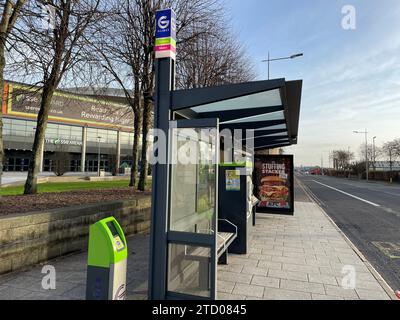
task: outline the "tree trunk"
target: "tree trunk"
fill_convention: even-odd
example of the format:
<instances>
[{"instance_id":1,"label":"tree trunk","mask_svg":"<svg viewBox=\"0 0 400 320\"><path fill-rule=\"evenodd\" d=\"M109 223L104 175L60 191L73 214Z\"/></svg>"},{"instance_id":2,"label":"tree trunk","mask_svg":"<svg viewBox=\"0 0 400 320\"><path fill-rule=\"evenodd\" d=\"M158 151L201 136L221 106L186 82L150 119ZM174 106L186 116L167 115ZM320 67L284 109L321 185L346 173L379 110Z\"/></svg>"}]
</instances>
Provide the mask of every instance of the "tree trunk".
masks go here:
<instances>
[{"instance_id":1,"label":"tree trunk","mask_svg":"<svg viewBox=\"0 0 400 320\"><path fill-rule=\"evenodd\" d=\"M134 134L134 138L132 150L132 162L131 171L130 182L129 186L131 187L135 187L136 185L136 180L138 171L138 167L137 163L138 155L139 135L136 130L137 126L138 125L134 124L134 130L135 130Z\"/></svg>"},{"instance_id":2,"label":"tree trunk","mask_svg":"<svg viewBox=\"0 0 400 320\"><path fill-rule=\"evenodd\" d=\"M141 121L140 106L140 84L139 80L136 75L134 78L134 89L133 104L134 124L134 135L132 151L132 159L131 174L129 187L136 187L136 182L138 170L138 150L140 134Z\"/></svg>"},{"instance_id":3,"label":"tree trunk","mask_svg":"<svg viewBox=\"0 0 400 320\"><path fill-rule=\"evenodd\" d=\"M38 115L37 124L31 157L28 172L28 176L25 185L24 194L37 194L37 178L40 168L40 161L43 150L44 145L46 126L47 128L48 116L52 99L55 91L56 85L49 84L43 88L43 92L42 96L41 107Z\"/></svg>"},{"instance_id":4,"label":"tree trunk","mask_svg":"<svg viewBox=\"0 0 400 320\"><path fill-rule=\"evenodd\" d=\"M4 92L4 86L5 88L3 75L4 73L5 65L4 46L0 44L1 45L0 52L0 187L2 182L3 169L5 156L3 140L3 126L2 111L4 100L3 102Z\"/></svg>"},{"instance_id":5,"label":"tree trunk","mask_svg":"<svg viewBox=\"0 0 400 320\"><path fill-rule=\"evenodd\" d=\"M141 162L141 166L139 182L138 186L138 190L145 191L146 184L148 172L148 165L147 156L148 142L147 138L149 130L151 110L151 102L148 97L145 96L144 101L142 131L142 139Z\"/></svg>"},{"instance_id":6,"label":"tree trunk","mask_svg":"<svg viewBox=\"0 0 400 320\"><path fill-rule=\"evenodd\" d=\"M133 116L135 117L134 122L134 136L132 154L132 163L131 172L130 187L135 187L136 185L136 180L138 172L138 150L140 135L140 126L141 128L140 121L141 123L139 111L138 113Z\"/></svg>"}]
</instances>

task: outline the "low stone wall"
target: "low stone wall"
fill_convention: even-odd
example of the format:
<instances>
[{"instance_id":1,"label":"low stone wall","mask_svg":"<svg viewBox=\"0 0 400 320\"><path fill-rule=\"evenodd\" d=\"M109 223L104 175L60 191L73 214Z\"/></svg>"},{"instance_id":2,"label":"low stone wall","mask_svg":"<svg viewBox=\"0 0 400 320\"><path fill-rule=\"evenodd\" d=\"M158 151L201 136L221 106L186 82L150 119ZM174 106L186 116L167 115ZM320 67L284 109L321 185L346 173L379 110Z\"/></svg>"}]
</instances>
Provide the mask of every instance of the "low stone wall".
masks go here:
<instances>
[{"instance_id":1,"label":"low stone wall","mask_svg":"<svg viewBox=\"0 0 400 320\"><path fill-rule=\"evenodd\" d=\"M51 210L45 212L29 213L21 215L9 216L0 218L0 274L18 270L68 254L82 251L87 249L88 241L89 226L105 217L114 216L120 224L126 235L145 233L149 232L150 224L151 198L147 196L140 196L133 200L113 202L80 206Z\"/></svg>"},{"instance_id":2,"label":"low stone wall","mask_svg":"<svg viewBox=\"0 0 400 320\"><path fill-rule=\"evenodd\" d=\"M38 177L38 184L51 183L65 183L84 182L88 182L88 181L92 182L115 181L119 181L124 180L129 181L130 175L107 176L103 177L81 175L83 176L71 176L65 175L67 176L56 177L58 176ZM0 188L23 186L25 183L25 179L23 180L0 185Z\"/></svg>"},{"instance_id":3,"label":"low stone wall","mask_svg":"<svg viewBox=\"0 0 400 320\"><path fill-rule=\"evenodd\" d=\"M130 176L109 176L101 177L95 176L97 177L91 176L87 177L86 176L85 180L93 182L97 182L112 181L128 180L127 181L130 179Z\"/></svg>"}]
</instances>

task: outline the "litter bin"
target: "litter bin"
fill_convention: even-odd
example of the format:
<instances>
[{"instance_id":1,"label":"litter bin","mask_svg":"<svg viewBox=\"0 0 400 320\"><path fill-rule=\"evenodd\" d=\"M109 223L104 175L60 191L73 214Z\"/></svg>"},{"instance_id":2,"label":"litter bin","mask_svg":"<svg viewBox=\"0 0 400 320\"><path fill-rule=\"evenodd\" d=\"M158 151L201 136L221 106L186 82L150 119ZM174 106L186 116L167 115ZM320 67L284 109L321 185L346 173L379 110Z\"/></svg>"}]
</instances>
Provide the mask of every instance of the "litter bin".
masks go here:
<instances>
[{"instance_id":1,"label":"litter bin","mask_svg":"<svg viewBox=\"0 0 400 320\"><path fill-rule=\"evenodd\" d=\"M126 296L127 249L126 239L122 230L115 218L111 217L102 220L90 226L88 256L86 296L86 300L124 300Z\"/></svg>"}]
</instances>

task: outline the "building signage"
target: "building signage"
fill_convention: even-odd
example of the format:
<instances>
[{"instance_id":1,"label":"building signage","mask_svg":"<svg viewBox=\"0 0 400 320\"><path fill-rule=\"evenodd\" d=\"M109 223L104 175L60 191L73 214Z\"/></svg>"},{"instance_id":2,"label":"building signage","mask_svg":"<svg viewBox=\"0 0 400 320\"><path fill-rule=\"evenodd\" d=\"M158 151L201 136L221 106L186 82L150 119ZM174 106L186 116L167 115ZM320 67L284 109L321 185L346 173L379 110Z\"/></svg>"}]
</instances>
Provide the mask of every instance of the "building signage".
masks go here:
<instances>
[{"instance_id":1,"label":"building signage","mask_svg":"<svg viewBox=\"0 0 400 320\"><path fill-rule=\"evenodd\" d=\"M171 9L167 9L163 10L156 11L156 36L155 51L156 59L163 58L169 58L176 59L176 16L175 12Z\"/></svg>"},{"instance_id":2,"label":"building signage","mask_svg":"<svg viewBox=\"0 0 400 320\"><path fill-rule=\"evenodd\" d=\"M83 145L82 141L76 141L65 139L52 139L46 138L45 141L46 144L59 145L66 145L77 146L81 146Z\"/></svg>"},{"instance_id":3,"label":"building signage","mask_svg":"<svg viewBox=\"0 0 400 320\"><path fill-rule=\"evenodd\" d=\"M77 123L83 125L88 125L92 124L96 126L119 127L129 129L133 129L133 113L131 108L121 104L111 103L105 100L99 100L58 92L56 92L53 97L49 114L49 120L60 122L66 122ZM7 112L8 115L36 118L40 110L41 92L38 88L33 88L26 86L10 84L9 86Z\"/></svg>"},{"instance_id":4,"label":"building signage","mask_svg":"<svg viewBox=\"0 0 400 320\"><path fill-rule=\"evenodd\" d=\"M292 214L294 211L294 178L293 174L294 168L293 159L293 155L255 155L255 167L253 180L256 196L259 200L257 211L267 213L281 213Z\"/></svg>"}]
</instances>

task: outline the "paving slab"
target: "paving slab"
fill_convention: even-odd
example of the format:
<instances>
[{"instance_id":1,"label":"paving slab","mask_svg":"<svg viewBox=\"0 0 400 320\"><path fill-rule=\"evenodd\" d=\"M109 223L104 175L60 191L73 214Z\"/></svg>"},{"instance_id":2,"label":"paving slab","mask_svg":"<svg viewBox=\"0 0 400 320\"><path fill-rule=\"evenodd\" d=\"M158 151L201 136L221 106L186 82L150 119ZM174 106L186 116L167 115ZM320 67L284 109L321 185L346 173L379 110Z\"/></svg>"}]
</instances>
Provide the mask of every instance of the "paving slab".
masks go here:
<instances>
[{"instance_id":1,"label":"paving slab","mask_svg":"<svg viewBox=\"0 0 400 320\"><path fill-rule=\"evenodd\" d=\"M270 277L262 276L253 276L253 278L251 284L254 285L262 286L268 288L280 288L280 279Z\"/></svg>"},{"instance_id":2,"label":"paving slab","mask_svg":"<svg viewBox=\"0 0 400 320\"><path fill-rule=\"evenodd\" d=\"M270 288L266 288L263 296L264 300L312 300L311 295L310 293L305 292L301 292L283 289L282 288L276 289Z\"/></svg>"},{"instance_id":3,"label":"paving slab","mask_svg":"<svg viewBox=\"0 0 400 320\"><path fill-rule=\"evenodd\" d=\"M247 297L257 297L262 298L264 293L265 287L263 286L250 285L238 283L234 286L233 294L237 295L241 295Z\"/></svg>"},{"instance_id":4,"label":"paving slab","mask_svg":"<svg viewBox=\"0 0 400 320\"><path fill-rule=\"evenodd\" d=\"M242 273L247 274L262 276L267 276L268 270L268 268L264 268L256 267L245 266L242 271Z\"/></svg>"},{"instance_id":5,"label":"paving slab","mask_svg":"<svg viewBox=\"0 0 400 320\"><path fill-rule=\"evenodd\" d=\"M338 300L344 300L344 298L332 296L317 294L312 294L312 300L320 301L325 300L331 301Z\"/></svg>"}]
</instances>

